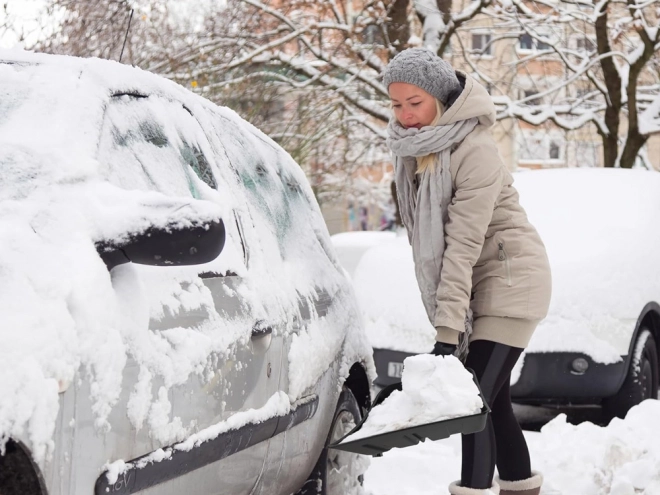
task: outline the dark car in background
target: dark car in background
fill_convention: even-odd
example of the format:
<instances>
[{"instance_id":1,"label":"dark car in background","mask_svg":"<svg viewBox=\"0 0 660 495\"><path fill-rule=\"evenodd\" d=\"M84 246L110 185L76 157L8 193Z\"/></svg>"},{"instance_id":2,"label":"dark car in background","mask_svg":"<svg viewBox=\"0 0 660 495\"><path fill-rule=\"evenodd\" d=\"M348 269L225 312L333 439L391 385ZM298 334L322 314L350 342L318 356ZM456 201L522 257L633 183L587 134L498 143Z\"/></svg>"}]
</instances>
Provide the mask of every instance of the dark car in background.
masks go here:
<instances>
[{"instance_id":1,"label":"dark car in background","mask_svg":"<svg viewBox=\"0 0 660 495\"><path fill-rule=\"evenodd\" d=\"M511 393L514 402L539 406L579 408L595 406L603 409L603 418L623 417L630 408L641 401L658 398L660 326L660 231L656 226L660 213L660 173L642 170L602 169L561 169L514 173L514 186L519 191L522 204L547 247L553 275L553 294L549 314L540 324L525 352L513 370ZM403 359L411 354L430 351L434 340L434 331L424 312L413 271L412 252L404 232L396 239L388 238L362 251L357 262L354 251L352 277L371 344L378 374L376 384L382 387L400 379ZM361 243L344 237L337 246L341 260L346 245L352 245L353 252Z\"/></svg>"}]
</instances>

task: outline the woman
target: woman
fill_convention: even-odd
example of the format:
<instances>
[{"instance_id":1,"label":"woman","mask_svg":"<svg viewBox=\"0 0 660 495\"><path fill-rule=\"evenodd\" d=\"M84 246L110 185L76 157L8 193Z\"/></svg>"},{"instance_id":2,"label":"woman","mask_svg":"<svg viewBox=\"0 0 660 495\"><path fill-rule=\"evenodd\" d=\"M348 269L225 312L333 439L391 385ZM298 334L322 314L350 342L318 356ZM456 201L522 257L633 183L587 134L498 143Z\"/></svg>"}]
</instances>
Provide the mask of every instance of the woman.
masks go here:
<instances>
[{"instance_id":1,"label":"woman","mask_svg":"<svg viewBox=\"0 0 660 495\"><path fill-rule=\"evenodd\" d=\"M434 353L438 355L458 354L476 374L491 411L485 431L462 437L462 480L450 484L451 495L539 495L543 476L531 470L528 448L511 406L509 386L511 370L530 339L539 321L547 314L551 290L550 269L544 245L522 208L510 174L502 162L489 129L495 122L494 104L485 89L473 79L425 49L416 48L403 51L390 62L383 75L395 115L388 127L388 145L395 156L395 177L400 212L412 246L417 279L426 311L437 332ZM499 478L493 481L496 464Z\"/></svg>"}]
</instances>

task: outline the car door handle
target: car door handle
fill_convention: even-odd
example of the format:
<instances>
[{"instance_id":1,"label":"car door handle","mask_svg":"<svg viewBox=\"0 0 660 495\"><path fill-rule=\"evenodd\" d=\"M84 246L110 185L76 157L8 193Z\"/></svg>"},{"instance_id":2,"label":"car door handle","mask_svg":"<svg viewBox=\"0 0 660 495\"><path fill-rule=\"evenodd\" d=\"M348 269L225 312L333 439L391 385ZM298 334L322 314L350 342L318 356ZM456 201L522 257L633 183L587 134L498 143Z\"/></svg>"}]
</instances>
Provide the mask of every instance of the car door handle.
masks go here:
<instances>
[{"instance_id":1,"label":"car door handle","mask_svg":"<svg viewBox=\"0 0 660 495\"><path fill-rule=\"evenodd\" d=\"M265 353L270 347L272 341L273 327L262 321L257 321L252 328L250 345L253 353L259 355Z\"/></svg>"},{"instance_id":2,"label":"car door handle","mask_svg":"<svg viewBox=\"0 0 660 495\"><path fill-rule=\"evenodd\" d=\"M271 335L273 333L273 329L271 326L262 324L263 323L258 323L253 327L251 335L251 339L260 339L267 336Z\"/></svg>"}]
</instances>

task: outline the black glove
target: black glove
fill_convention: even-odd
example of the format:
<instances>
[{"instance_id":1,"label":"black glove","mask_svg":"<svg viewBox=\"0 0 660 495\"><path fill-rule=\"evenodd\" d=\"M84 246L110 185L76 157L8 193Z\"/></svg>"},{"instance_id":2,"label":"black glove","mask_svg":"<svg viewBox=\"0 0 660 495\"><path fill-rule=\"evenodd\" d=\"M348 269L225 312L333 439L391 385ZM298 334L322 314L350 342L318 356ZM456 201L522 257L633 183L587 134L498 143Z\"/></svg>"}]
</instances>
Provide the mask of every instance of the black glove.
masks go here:
<instances>
[{"instance_id":1,"label":"black glove","mask_svg":"<svg viewBox=\"0 0 660 495\"><path fill-rule=\"evenodd\" d=\"M431 353L436 356L444 356L453 355L457 349L457 345L444 343L437 340Z\"/></svg>"}]
</instances>

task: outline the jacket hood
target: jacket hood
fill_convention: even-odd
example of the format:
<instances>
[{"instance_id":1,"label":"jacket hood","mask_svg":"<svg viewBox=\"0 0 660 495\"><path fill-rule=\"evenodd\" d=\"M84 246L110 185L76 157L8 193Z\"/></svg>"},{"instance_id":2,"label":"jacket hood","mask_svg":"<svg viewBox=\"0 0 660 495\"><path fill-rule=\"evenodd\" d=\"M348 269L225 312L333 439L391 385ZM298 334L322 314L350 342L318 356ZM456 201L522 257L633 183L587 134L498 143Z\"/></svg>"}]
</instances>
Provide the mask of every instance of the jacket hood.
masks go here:
<instances>
[{"instance_id":1,"label":"jacket hood","mask_svg":"<svg viewBox=\"0 0 660 495\"><path fill-rule=\"evenodd\" d=\"M480 124L490 127L495 124L496 118L495 106L491 97L483 86L473 78L462 71L456 70L456 74L463 87L462 91L440 119L438 125L445 125L472 118L477 117Z\"/></svg>"}]
</instances>

